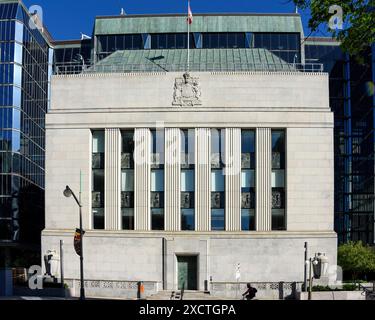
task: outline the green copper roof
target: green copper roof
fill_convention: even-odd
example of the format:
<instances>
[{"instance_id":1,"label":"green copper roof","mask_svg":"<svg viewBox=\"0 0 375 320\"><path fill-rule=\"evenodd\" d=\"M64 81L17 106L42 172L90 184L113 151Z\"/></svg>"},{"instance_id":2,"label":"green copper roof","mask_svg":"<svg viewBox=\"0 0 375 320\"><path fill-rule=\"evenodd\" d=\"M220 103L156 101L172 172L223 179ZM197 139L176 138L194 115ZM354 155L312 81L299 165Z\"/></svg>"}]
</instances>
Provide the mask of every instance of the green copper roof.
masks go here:
<instances>
[{"instance_id":1,"label":"green copper roof","mask_svg":"<svg viewBox=\"0 0 375 320\"><path fill-rule=\"evenodd\" d=\"M230 14L232 15L194 15L193 22L191 29L192 32L290 32L303 33L303 28L301 18L298 14L270 15L253 14L251 15L237 14L239 15ZM186 15L143 16L134 16L98 17L95 22L95 35L145 33L172 33L187 32Z\"/></svg>"},{"instance_id":2,"label":"green copper roof","mask_svg":"<svg viewBox=\"0 0 375 320\"><path fill-rule=\"evenodd\" d=\"M269 51L265 49L194 49L190 51L190 71L251 71L255 70L268 71L282 71L294 70L293 66L280 59ZM162 72L185 71L187 63L187 49L177 49L175 50L137 50L117 51L101 61L91 68L88 72Z\"/></svg>"}]
</instances>

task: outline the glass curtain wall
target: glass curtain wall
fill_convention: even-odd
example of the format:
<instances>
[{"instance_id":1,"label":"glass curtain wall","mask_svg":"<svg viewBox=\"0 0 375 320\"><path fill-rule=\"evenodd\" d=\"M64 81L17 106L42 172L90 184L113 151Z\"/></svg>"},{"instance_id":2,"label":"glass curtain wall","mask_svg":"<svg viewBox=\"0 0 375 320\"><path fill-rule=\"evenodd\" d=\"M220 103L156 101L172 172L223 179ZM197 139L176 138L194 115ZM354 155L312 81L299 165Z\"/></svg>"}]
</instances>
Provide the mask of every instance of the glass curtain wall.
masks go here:
<instances>
[{"instance_id":1,"label":"glass curtain wall","mask_svg":"<svg viewBox=\"0 0 375 320\"><path fill-rule=\"evenodd\" d=\"M223 143L225 138L224 133L224 129L212 129L211 132L211 229L214 231L225 231L225 186L224 163L224 153L223 155L224 147Z\"/></svg>"},{"instance_id":2,"label":"glass curtain wall","mask_svg":"<svg viewBox=\"0 0 375 320\"><path fill-rule=\"evenodd\" d=\"M0 240L19 242L40 245L40 233L44 226L44 197L45 115L48 109L49 97L48 91L49 79L50 45L31 20L29 15L21 3L1 3L0 8L0 174Z\"/></svg>"},{"instance_id":3,"label":"glass curtain wall","mask_svg":"<svg viewBox=\"0 0 375 320\"><path fill-rule=\"evenodd\" d=\"M152 140L151 151L152 160L151 165L151 226L152 230L164 230L164 129L152 130L151 131Z\"/></svg>"},{"instance_id":4,"label":"glass curtain wall","mask_svg":"<svg viewBox=\"0 0 375 320\"><path fill-rule=\"evenodd\" d=\"M242 198L241 205L241 227L243 231L248 231L255 230L255 209L256 207L255 200L256 202L255 191L256 186L255 183L255 131L254 130L242 130L241 137L241 150L242 154L241 159L242 164L241 179L241 194Z\"/></svg>"},{"instance_id":5,"label":"glass curtain wall","mask_svg":"<svg viewBox=\"0 0 375 320\"><path fill-rule=\"evenodd\" d=\"M194 129L190 130L181 130L181 230L186 231L191 231L195 230L195 166L194 162L195 148L195 130Z\"/></svg>"},{"instance_id":6,"label":"glass curtain wall","mask_svg":"<svg viewBox=\"0 0 375 320\"><path fill-rule=\"evenodd\" d=\"M93 225L93 229L105 229L104 205L105 173L105 133L103 129L99 131L93 131L92 134L92 203Z\"/></svg>"},{"instance_id":7,"label":"glass curtain wall","mask_svg":"<svg viewBox=\"0 0 375 320\"><path fill-rule=\"evenodd\" d=\"M137 50L144 49L144 44L142 34L122 34L118 35L102 35L97 37L97 57L99 61L103 59L113 53L119 50Z\"/></svg>"},{"instance_id":8,"label":"glass curtain wall","mask_svg":"<svg viewBox=\"0 0 375 320\"><path fill-rule=\"evenodd\" d=\"M285 131L281 130L272 130L272 230L286 230L285 200Z\"/></svg>"},{"instance_id":9,"label":"glass curtain wall","mask_svg":"<svg viewBox=\"0 0 375 320\"><path fill-rule=\"evenodd\" d=\"M134 130L130 131L122 131L122 142L121 165L121 203L122 225L122 230L134 230Z\"/></svg>"}]
</instances>

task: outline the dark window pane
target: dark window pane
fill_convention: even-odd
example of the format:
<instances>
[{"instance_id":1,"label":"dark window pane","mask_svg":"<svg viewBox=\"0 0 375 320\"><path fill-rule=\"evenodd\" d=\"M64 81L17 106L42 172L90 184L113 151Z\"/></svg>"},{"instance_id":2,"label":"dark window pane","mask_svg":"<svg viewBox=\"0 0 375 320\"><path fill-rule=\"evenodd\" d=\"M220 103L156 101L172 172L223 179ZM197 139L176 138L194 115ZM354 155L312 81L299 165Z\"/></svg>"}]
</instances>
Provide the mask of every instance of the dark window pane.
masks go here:
<instances>
[{"instance_id":1,"label":"dark window pane","mask_svg":"<svg viewBox=\"0 0 375 320\"><path fill-rule=\"evenodd\" d=\"M273 50L279 50L280 44L280 35L276 33L274 34L270 34L270 48Z\"/></svg>"},{"instance_id":2,"label":"dark window pane","mask_svg":"<svg viewBox=\"0 0 375 320\"><path fill-rule=\"evenodd\" d=\"M108 52L112 52L116 51L116 36L108 36Z\"/></svg>"},{"instance_id":3,"label":"dark window pane","mask_svg":"<svg viewBox=\"0 0 375 320\"><path fill-rule=\"evenodd\" d=\"M152 230L164 230L164 209L151 208L152 226Z\"/></svg>"},{"instance_id":4,"label":"dark window pane","mask_svg":"<svg viewBox=\"0 0 375 320\"><path fill-rule=\"evenodd\" d=\"M122 214L122 229L125 230L134 230L134 209L123 209L121 210Z\"/></svg>"},{"instance_id":5,"label":"dark window pane","mask_svg":"<svg viewBox=\"0 0 375 320\"><path fill-rule=\"evenodd\" d=\"M272 212L272 230L284 230L286 229L285 222L285 210L283 209L273 209Z\"/></svg>"},{"instance_id":6,"label":"dark window pane","mask_svg":"<svg viewBox=\"0 0 375 320\"><path fill-rule=\"evenodd\" d=\"M94 229L101 230L102 230L106 227L105 226L104 209L103 209L97 208L99 209L93 209L93 225Z\"/></svg>"},{"instance_id":7,"label":"dark window pane","mask_svg":"<svg viewBox=\"0 0 375 320\"><path fill-rule=\"evenodd\" d=\"M179 49L186 49L187 47L187 36L184 34L176 34L176 48Z\"/></svg>"},{"instance_id":8,"label":"dark window pane","mask_svg":"<svg viewBox=\"0 0 375 320\"><path fill-rule=\"evenodd\" d=\"M219 36L219 48L228 48L228 34L226 33L220 33Z\"/></svg>"},{"instance_id":9,"label":"dark window pane","mask_svg":"<svg viewBox=\"0 0 375 320\"><path fill-rule=\"evenodd\" d=\"M181 229L184 231L194 231L195 229L195 213L194 209L182 209L181 212L182 217L181 224Z\"/></svg>"},{"instance_id":10,"label":"dark window pane","mask_svg":"<svg viewBox=\"0 0 375 320\"><path fill-rule=\"evenodd\" d=\"M176 49L176 34L168 34L167 37L167 48L170 49Z\"/></svg>"},{"instance_id":11,"label":"dark window pane","mask_svg":"<svg viewBox=\"0 0 375 320\"><path fill-rule=\"evenodd\" d=\"M225 229L225 210L223 209L213 209L211 212L211 229L214 231L224 231Z\"/></svg>"},{"instance_id":12,"label":"dark window pane","mask_svg":"<svg viewBox=\"0 0 375 320\"><path fill-rule=\"evenodd\" d=\"M242 209L241 212L241 227L242 231L254 231L255 229L255 210L246 209Z\"/></svg>"},{"instance_id":13,"label":"dark window pane","mask_svg":"<svg viewBox=\"0 0 375 320\"><path fill-rule=\"evenodd\" d=\"M122 35L120 35L115 38L117 38L116 41L116 50L125 50L125 37Z\"/></svg>"}]
</instances>

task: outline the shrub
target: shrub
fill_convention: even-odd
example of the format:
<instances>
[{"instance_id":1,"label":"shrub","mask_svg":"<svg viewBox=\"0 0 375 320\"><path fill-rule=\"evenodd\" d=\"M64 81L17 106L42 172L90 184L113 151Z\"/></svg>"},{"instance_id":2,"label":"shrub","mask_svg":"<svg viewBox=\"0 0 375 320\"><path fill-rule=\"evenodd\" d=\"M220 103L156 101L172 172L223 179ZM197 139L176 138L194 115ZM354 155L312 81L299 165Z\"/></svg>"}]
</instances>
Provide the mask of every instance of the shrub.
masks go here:
<instances>
[{"instance_id":1,"label":"shrub","mask_svg":"<svg viewBox=\"0 0 375 320\"><path fill-rule=\"evenodd\" d=\"M350 242L346 244L339 246L338 251L338 265L342 267L343 271L351 275L351 280L357 280L360 274L374 272L375 270L375 253L371 247L363 245L361 241L357 242Z\"/></svg>"}]
</instances>

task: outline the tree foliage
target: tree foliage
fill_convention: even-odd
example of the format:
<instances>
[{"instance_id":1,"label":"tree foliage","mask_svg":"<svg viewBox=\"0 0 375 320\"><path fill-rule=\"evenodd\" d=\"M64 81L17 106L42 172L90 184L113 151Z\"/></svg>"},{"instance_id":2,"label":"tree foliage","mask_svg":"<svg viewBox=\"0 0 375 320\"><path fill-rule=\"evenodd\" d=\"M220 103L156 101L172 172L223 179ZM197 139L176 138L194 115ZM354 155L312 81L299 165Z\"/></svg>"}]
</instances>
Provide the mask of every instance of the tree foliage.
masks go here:
<instances>
[{"instance_id":1,"label":"tree foliage","mask_svg":"<svg viewBox=\"0 0 375 320\"><path fill-rule=\"evenodd\" d=\"M373 272L375 271L375 251L371 247L363 245L361 241L357 242L350 242L346 244L339 246L338 251L338 265L342 267L343 270L351 274L353 281L360 274L364 273Z\"/></svg>"},{"instance_id":2,"label":"tree foliage","mask_svg":"<svg viewBox=\"0 0 375 320\"><path fill-rule=\"evenodd\" d=\"M368 47L374 43L375 39L375 0L297 0L293 0L296 6L303 10L310 9L311 13L311 17L309 21L309 27L313 33L317 30L319 26L324 25L334 38L341 42L341 45L344 51L347 52L353 56L359 57L365 53ZM343 25L343 29L331 29L329 23L334 15L339 12L336 10L330 13L330 6L341 6L343 15L342 17Z\"/></svg>"}]
</instances>

